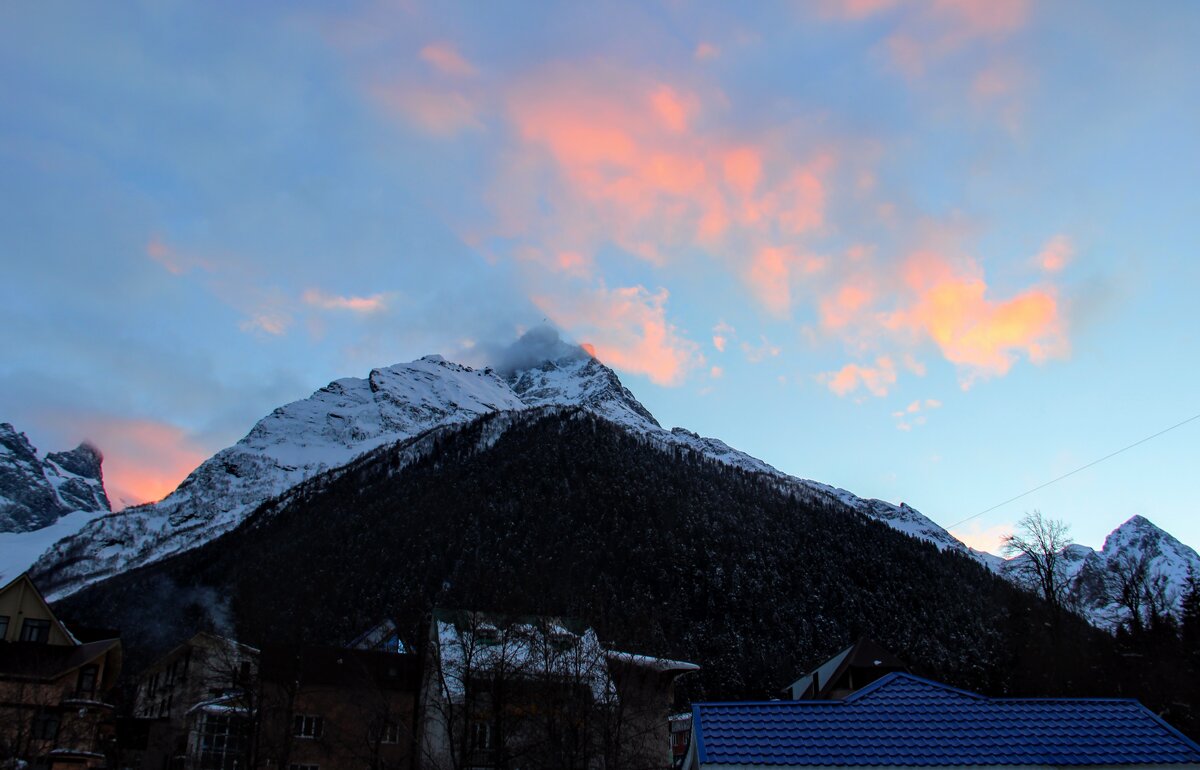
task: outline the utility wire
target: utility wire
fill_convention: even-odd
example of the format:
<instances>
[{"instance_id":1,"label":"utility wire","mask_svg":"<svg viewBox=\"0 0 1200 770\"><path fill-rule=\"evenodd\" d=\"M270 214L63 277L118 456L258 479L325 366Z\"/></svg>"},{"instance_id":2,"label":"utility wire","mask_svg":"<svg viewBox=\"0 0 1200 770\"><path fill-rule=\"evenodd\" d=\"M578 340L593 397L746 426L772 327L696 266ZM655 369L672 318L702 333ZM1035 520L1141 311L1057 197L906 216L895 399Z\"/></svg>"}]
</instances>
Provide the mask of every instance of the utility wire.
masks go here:
<instances>
[{"instance_id":1,"label":"utility wire","mask_svg":"<svg viewBox=\"0 0 1200 770\"><path fill-rule=\"evenodd\" d=\"M1200 418L1199 413L1182 421L1151 435L1137 441L1089 463L997 504L944 528L950 530L1003 506L1058 482L1133 448Z\"/></svg>"}]
</instances>

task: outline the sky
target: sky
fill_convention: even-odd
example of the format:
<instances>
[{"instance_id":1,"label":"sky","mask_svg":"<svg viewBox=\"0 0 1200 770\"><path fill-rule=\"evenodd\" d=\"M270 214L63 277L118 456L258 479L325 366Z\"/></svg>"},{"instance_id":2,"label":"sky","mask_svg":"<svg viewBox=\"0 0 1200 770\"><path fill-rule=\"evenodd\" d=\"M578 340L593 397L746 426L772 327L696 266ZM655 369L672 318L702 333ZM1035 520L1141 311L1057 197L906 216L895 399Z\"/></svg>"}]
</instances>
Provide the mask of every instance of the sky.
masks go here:
<instances>
[{"instance_id":1,"label":"sky","mask_svg":"<svg viewBox=\"0 0 1200 770\"><path fill-rule=\"evenodd\" d=\"M91 440L103 451L109 495L120 505L161 498L208 455L242 437L259 417L336 379L436 352L466 362L544 322L595 351L663 423L718 437L792 474L915 507L971 544L996 551L1001 536L1032 509L1067 522L1076 541L1098 548L1109 531L1136 513L1200 547L1200 419L976 519L959 521L1199 413L1200 155L1200 6L1193 3L993 0L817 0L795 3L725 3L169 2L3 4L0 13L0 417L48 452Z\"/></svg>"}]
</instances>

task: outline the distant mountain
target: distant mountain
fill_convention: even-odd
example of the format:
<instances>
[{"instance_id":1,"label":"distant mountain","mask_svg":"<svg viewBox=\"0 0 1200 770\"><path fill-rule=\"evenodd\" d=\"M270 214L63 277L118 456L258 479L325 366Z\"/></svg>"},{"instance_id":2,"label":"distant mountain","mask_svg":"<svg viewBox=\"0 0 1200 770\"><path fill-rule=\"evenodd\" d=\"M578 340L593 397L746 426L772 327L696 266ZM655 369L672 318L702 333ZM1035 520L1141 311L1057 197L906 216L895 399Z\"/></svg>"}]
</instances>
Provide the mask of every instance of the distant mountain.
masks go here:
<instances>
[{"instance_id":1,"label":"distant mountain","mask_svg":"<svg viewBox=\"0 0 1200 770\"><path fill-rule=\"evenodd\" d=\"M1127 581L1131 568L1144 567L1146 579L1159 583L1158 589L1169 606L1175 610L1184 592L1184 584L1190 570L1200 577L1200 554L1142 516L1136 515L1109 533L1100 551L1078 544L1071 544L1063 550L1063 575L1070 585L1069 594L1080 610L1093 624L1103 628L1113 628L1130 620L1128 611L1119 600L1123 573ZM996 570L1010 579L1018 579L1023 559L1019 557L994 566Z\"/></svg>"},{"instance_id":2,"label":"distant mountain","mask_svg":"<svg viewBox=\"0 0 1200 770\"><path fill-rule=\"evenodd\" d=\"M85 443L70 451L51 453L42 458L23 433L18 432L10 423L0 423L0 533L23 533L41 529L53 524L65 515L78 511L110 511L110 504L103 485L102 456L96 448Z\"/></svg>"},{"instance_id":3,"label":"distant mountain","mask_svg":"<svg viewBox=\"0 0 1200 770\"><path fill-rule=\"evenodd\" d=\"M1088 673L1106 637L1079 620L1064 625L1065 662L1047 653L1043 617L1034 598L985 569L967 554L907 536L857 507L774 474L717 459L687 434L635 432L582 406L547 406L488 413L371 450L345 467L315 477L253 511L241 525L198 547L129 570L58 600L58 609L85 624L102 618L120 627L131 667L205 626L255 645L290 639L327 643L348 639L383 616L396 620L406 641L418 645L423 621L433 607L481 608L501 612L586 618L605 639L626 649L697 662L703 671L687 686L692 697L769 697L803 670L864 634L876 639L924 673L991 692L1044 692L1063 671Z\"/></svg>"},{"instance_id":4,"label":"distant mountain","mask_svg":"<svg viewBox=\"0 0 1200 770\"><path fill-rule=\"evenodd\" d=\"M580 347L561 342L553 330L539 329L527 334L502 356L507 363L497 368L475 369L434 356L371 371L366 378L338 379L305 399L280 407L257 423L243 439L204 462L161 502L134 507L89 522L78 532L56 543L35 565L39 583L51 596L62 596L98 580L197 547L236 527L258 506L327 471L336 471L368 451L413 437L432 429L463 424L482 415L557 406L582 408L642 440L664 447L691 450L735 468L771 475L784 488L818 499L833 500L942 548L966 553L965 546L936 524L908 506L860 498L844 490L790 476L719 441L679 428L666 431L610 370Z\"/></svg>"}]
</instances>

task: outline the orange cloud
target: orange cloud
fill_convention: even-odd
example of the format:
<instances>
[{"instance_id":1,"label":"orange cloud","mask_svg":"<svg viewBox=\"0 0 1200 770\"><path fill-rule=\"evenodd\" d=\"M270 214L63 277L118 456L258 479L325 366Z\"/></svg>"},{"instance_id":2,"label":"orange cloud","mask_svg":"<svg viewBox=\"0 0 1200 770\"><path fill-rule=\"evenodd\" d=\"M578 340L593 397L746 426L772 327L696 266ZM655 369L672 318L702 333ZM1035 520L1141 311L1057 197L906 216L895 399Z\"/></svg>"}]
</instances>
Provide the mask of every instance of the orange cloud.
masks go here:
<instances>
[{"instance_id":1,"label":"orange cloud","mask_svg":"<svg viewBox=\"0 0 1200 770\"><path fill-rule=\"evenodd\" d=\"M537 238L555 249L591 253L605 240L654 263L662 263L681 248L700 248L715 254L751 253L779 237L811 233L823 225L827 191L825 178L833 169L833 153L825 148L798 162L787 144L734 141L701 119L709 105L723 98L713 93L707 103L700 93L617 69L596 66L552 68L515 85L507 96L508 115L522 151L511 158L494 184L501 234ZM545 195L546 178L560 182L562 188ZM549 199L553 210L548 213L544 201Z\"/></svg>"},{"instance_id":2,"label":"orange cloud","mask_svg":"<svg viewBox=\"0 0 1200 770\"><path fill-rule=\"evenodd\" d=\"M443 74L461 77L468 77L476 74L476 68L458 52L454 46L445 42L435 42L424 46L418 54L421 59Z\"/></svg>"},{"instance_id":3,"label":"orange cloud","mask_svg":"<svg viewBox=\"0 0 1200 770\"><path fill-rule=\"evenodd\" d=\"M946 359L959 366L964 373L962 384L965 389L978 378L1006 374L1021 352L1037 363L1063 351L1066 346L1057 300L1051 289L1029 289L1004 302L987 298L987 286L983 279L933 252L917 252L907 260L904 271L906 283L916 298L912 306L888 319L891 326L924 332L938 345Z\"/></svg>"},{"instance_id":4,"label":"orange cloud","mask_svg":"<svg viewBox=\"0 0 1200 770\"><path fill-rule=\"evenodd\" d=\"M310 289L303 292L302 299L305 304L327 310L346 310L358 313L373 313L384 309L386 305L383 294L377 294L367 297L359 297L351 296L347 297L327 294L317 289Z\"/></svg>"},{"instance_id":5,"label":"orange cloud","mask_svg":"<svg viewBox=\"0 0 1200 770\"><path fill-rule=\"evenodd\" d=\"M196 443L181 429L171 424L145 419L128 419L108 416L72 415L70 426L62 426L70 433L85 438L103 451L103 472L106 489L114 509L118 510L126 506L159 500L171 492L193 470L209 456L210 452Z\"/></svg>"},{"instance_id":6,"label":"orange cloud","mask_svg":"<svg viewBox=\"0 0 1200 770\"><path fill-rule=\"evenodd\" d=\"M655 384L674 386L682 383L688 371L703 361L695 344L682 336L666 317L666 305L669 295L664 288L653 294L640 285L609 290L602 285L595 290L569 299L549 296L533 296L532 300L555 324L569 331L575 338L587 340L585 347L590 354L607 364L621 370L645 375Z\"/></svg>"},{"instance_id":7,"label":"orange cloud","mask_svg":"<svg viewBox=\"0 0 1200 770\"><path fill-rule=\"evenodd\" d=\"M843 396L856 392L860 386L876 397L886 396L897 378L895 364L889 355L876 358L874 367L850 363L836 371L823 373L817 379L822 382L836 395Z\"/></svg>"},{"instance_id":8,"label":"orange cloud","mask_svg":"<svg viewBox=\"0 0 1200 770\"><path fill-rule=\"evenodd\" d=\"M1075 250L1072 242L1067 236L1060 234L1053 237L1046 242L1039 253L1035 258L1035 261L1041 269L1047 272L1058 272L1065 268L1074 255Z\"/></svg>"}]
</instances>

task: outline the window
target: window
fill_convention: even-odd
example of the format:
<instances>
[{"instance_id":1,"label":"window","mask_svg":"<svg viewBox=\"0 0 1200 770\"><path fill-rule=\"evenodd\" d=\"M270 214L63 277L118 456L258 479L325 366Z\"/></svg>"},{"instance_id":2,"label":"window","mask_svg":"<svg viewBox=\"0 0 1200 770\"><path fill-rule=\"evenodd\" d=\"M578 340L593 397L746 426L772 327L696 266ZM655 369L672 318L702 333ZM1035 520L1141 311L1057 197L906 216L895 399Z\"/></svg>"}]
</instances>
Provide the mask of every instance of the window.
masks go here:
<instances>
[{"instance_id":1,"label":"window","mask_svg":"<svg viewBox=\"0 0 1200 770\"><path fill-rule=\"evenodd\" d=\"M322 737L323 731L323 719L321 716L309 715L296 715L294 718L294 734L296 737L315 738L313 739Z\"/></svg>"},{"instance_id":2,"label":"window","mask_svg":"<svg viewBox=\"0 0 1200 770\"><path fill-rule=\"evenodd\" d=\"M32 725L33 738L39 740L53 740L57 738L60 720L58 715L50 712L43 711L35 715Z\"/></svg>"},{"instance_id":3,"label":"window","mask_svg":"<svg viewBox=\"0 0 1200 770\"><path fill-rule=\"evenodd\" d=\"M490 723L483 721L476 721L472 723L472 741L476 749L481 750L489 750L493 748L493 736Z\"/></svg>"},{"instance_id":4,"label":"window","mask_svg":"<svg viewBox=\"0 0 1200 770\"><path fill-rule=\"evenodd\" d=\"M381 729L377 726L372 729L372 737L378 737L381 743L386 744L396 744L400 742L400 728L399 724L392 722L385 722Z\"/></svg>"},{"instance_id":5,"label":"window","mask_svg":"<svg viewBox=\"0 0 1200 770\"><path fill-rule=\"evenodd\" d=\"M196 752L198 761L195 765L201 770L235 770L245 766L246 737L248 733L248 725L246 719L240 715L228 714L204 713L200 719L197 732Z\"/></svg>"},{"instance_id":6,"label":"window","mask_svg":"<svg viewBox=\"0 0 1200 770\"><path fill-rule=\"evenodd\" d=\"M81 667L78 677L76 696L80 698L93 698L95 695L98 670L98 666L94 664Z\"/></svg>"},{"instance_id":7,"label":"window","mask_svg":"<svg viewBox=\"0 0 1200 770\"><path fill-rule=\"evenodd\" d=\"M20 640L27 642L44 643L48 642L49 636L50 620L27 618L23 622L21 632Z\"/></svg>"},{"instance_id":8,"label":"window","mask_svg":"<svg viewBox=\"0 0 1200 770\"><path fill-rule=\"evenodd\" d=\"M4 615L0 615L0 641L3 641L7 636L9 624L9 616Z\"/></svg>"}]
</instances>

